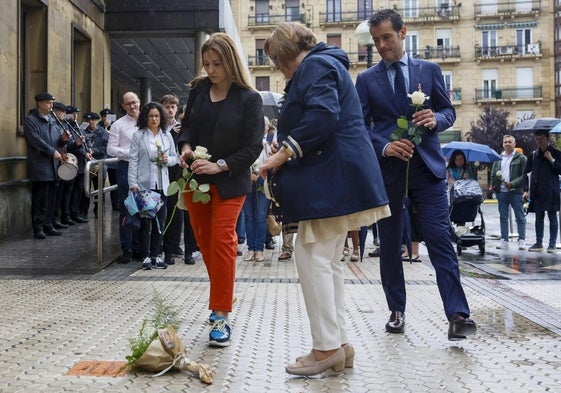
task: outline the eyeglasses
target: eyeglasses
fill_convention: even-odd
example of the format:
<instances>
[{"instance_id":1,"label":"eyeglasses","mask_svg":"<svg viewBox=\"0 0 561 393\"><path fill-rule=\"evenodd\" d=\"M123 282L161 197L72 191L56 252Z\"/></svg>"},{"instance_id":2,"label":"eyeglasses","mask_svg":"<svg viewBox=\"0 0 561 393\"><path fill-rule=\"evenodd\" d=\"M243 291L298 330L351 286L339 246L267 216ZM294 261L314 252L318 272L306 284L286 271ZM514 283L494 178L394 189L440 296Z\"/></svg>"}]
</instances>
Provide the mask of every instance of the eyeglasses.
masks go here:
<instances>
[{"instance_id":1,"label":"eyeglasses","mask_svg":"<svg viewBox=\"0 0 561 393\"><path fill-rule=\"evenodd\" d=\"M130 101L132 102L125 103L122 105L129 106L133 106L139 104L139 101Z\"/></svg>"},{"instance_id":2,"label":"eyeglasses","mask_svg":"<svg viewBox=\"0 0 561 393\"><path fill-rule=\"evenodd\" d=\"M279 67L278 62L278 56L274 55L271 55L269 56L275 67L277 68Z\"/></svg>"}]
</instances>

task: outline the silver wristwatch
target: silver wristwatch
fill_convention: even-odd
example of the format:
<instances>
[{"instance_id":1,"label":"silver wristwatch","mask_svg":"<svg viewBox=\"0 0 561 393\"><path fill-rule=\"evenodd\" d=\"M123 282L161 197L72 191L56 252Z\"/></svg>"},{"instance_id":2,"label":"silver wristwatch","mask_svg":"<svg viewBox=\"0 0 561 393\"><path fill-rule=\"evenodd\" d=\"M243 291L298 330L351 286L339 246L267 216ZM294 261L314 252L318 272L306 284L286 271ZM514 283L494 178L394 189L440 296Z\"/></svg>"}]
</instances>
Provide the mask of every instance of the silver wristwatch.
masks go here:
<instances>
[{"instance_id":1,"label":"silver wristwatch","mask_svg":"<svg viewBox=\"0 0 561 393\"><path fill-rule=\"evenodd\" d=\"M218 159L216 163L222 171L226 171L228 169L227 164L224 159Z\"/></svg>"}]
</instances>

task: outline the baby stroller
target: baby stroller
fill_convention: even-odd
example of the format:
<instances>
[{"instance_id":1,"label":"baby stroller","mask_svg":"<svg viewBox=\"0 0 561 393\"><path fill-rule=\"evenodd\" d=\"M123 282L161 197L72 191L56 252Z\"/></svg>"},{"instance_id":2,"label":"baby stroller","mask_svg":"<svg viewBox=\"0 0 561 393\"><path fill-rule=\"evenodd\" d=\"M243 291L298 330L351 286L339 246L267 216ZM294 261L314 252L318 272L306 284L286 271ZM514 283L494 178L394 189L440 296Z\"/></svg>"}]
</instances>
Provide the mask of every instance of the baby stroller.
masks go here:
<instances>
[{"instance_id":1,"label":"baby stroller","mask_svg":"<svg viewBox=\"0 0 561 393\"><path fill-rule=\"evenodd\" d=\"M483 196L481 188L479 184L476 180L468 179L461 179L455 181L453 186L450 191L450 215L452 239L457 245L457 254L461 255L463 248L477 245L482 256L485 254L485 224L481 207L483 200ZM466 223L474 223L478 214L479 214L481 221L480 225L475 225L467 228Z\"/></svg>"}]
</instances>

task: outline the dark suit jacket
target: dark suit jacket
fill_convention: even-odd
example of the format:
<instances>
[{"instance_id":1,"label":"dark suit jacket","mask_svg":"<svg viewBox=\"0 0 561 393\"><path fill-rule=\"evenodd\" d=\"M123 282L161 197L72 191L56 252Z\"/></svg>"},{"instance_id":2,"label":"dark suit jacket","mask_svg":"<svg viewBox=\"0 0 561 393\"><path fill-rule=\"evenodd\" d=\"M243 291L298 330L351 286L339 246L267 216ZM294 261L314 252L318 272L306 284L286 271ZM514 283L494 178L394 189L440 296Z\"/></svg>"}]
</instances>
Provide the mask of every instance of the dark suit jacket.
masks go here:
<instances>
[{"instance_id":1,"label":"dark suit jacket","mask_svg":"<svg viewBox=\"0 0 561 393\"><path fill-rule=\"evenodd\" d=\"M393 157L387 158L382 156L383 149L390 140L390 135L397 127L396 121L398 117L405 116L410 120L414 110L413 106L409 106L409 111L405 114L403 108L399 108L384 65L382 61L375 66L362 73L357 77L356 86L361 101L365 121L370 132L370 136L381 165L384 176L387 180L388 168L393 175L396 171L392 169L391 161L399 160ZM455 111L450 101L439 66L433 63L409 57L409 93L417 91L419 84L424 93L430 97L424 106L433 110L437 121L437 128L425 133L420 144L415 149L431 172L438 178L445 179L446 175L445 159L440 147L438 134L452 126L455 120Z\"/></svg>"},{"instance_id":2,"label":"dark suit jacket","mask_svg":"<svg viewBox=\"0 0 561 393\"><path fill-rule=\"evenodd\" d=\"M558 211L560 208L560 186L559 175L561 175L561 152L549 145L548 149L555 161L552 165L539 150L532 152L528 158L525 172L530 174L529 186L530 196L533 208L532 211Z\"/></svg>"},{"instance_id":3,"label":"dark suit jacket","mask_svg":"<svg viewBox=\"0 0 561 393\"><path fill-rule=\"evenodd\" d=\"M204 146L212 156L209 161L215 162L219 159L224 159L228 165L229 171L210 176L212 183L216 185L222 198L230 198L245 195L251 191L250 167L259 156L263 147L262 142L264 131L264 116L261 97L258 92L241 87L233 83L223 104L221 112L215 126L212 146ZM211 84L210 80L204 79L195 86L191 91L181 129L181 134L178 140L179 153L183 144L189 143L194 150L198 144L199 136L206 131L201 127L199 119L206 114L200 112L200 108L204 95L208 94Z\"/></svg>"}]
</instances>

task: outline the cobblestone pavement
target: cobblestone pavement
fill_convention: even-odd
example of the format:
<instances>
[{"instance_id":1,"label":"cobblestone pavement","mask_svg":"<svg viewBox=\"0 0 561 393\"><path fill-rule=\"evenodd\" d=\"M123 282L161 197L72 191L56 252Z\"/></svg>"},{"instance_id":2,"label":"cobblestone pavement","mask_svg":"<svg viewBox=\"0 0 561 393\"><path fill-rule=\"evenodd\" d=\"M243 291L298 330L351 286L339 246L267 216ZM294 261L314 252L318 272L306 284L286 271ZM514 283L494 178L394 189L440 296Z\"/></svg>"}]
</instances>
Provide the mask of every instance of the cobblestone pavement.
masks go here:
<instances>
[{"instance_id":1,"label":"cobblestone pavement","mask_svg":"<svg viewBox=\"0 0 561 393\"><path fill-rule=\"evenodd\" d=\"M0 326L0 392L264 392L504 392L561 392L561 282L557 276L534 269L521 275L487 266L486 261L516 271L511 259L536 261L543 256L528 256L526 252L495 250L493 215L496 206L490 206L488 216L488 252L484 258L478 257L476 248L461 255L463 280L473 317L479 324L478 333L471 339L458 342L447 341L447 324L435 281L434 273L424 249L421 263L404 263L408 292L407 326L404 335L394 335L383 332L388 313L380 282L378 258L365 258L362 263L345 262L348 328L356 351L355 366L337 375L329 374L314 378L297 378L285 373L284 367L296 357L309 351L311 342L308 323L293 261L277 262L279 248L267 252L264 263L238 261L236 295L239 299L231 315L233 338L229 348L208 348L208 283L205 268L200 258L194 266L179 263L164 270L142 271L139 263L110 265L98 273L85 275L41 276L20 273L0 276L1 315ZM124 360L128 352L128 340L137 334L143 318L148 315L154 290L179 310L182 323L179 332L193 360L210 364L217 374L214 383L207 386L187 372L171 372L155 379L147 372L134 372L121 377L90 377L65 375L75 364L83 360ZM558 256L545 256L553 267ZM3 242L2 249L8 249L9 244Z\"/></svg>"}]
</instances>

